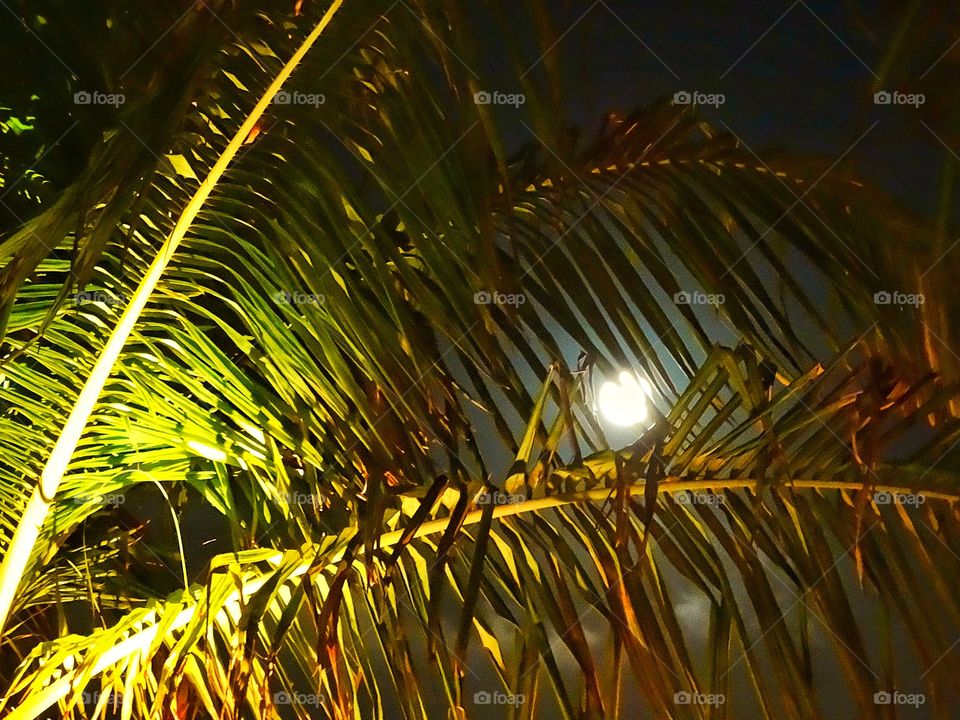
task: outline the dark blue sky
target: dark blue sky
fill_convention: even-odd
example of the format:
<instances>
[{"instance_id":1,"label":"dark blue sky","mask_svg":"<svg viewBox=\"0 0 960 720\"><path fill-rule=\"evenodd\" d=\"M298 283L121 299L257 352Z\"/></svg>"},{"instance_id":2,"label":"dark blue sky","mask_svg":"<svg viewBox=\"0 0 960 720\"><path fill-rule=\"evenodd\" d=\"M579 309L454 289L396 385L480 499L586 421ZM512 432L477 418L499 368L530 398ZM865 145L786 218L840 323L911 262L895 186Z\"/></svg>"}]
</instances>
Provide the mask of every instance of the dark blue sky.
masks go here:
<instances>
[{"instance_id":1,"label":"dark blue sky","mask_svg":"<svg viewBox=\"0 0 960 720\"><path fill-rule=\"evenodd\" d=\"M937 98L928 98L925 108L875 106L871 100L874 86L911 91L954 40L944 27L938 38L935 21L932 41L906 59L913 67L892 80L883 79L883 56L897 15L880 15L874 2L843 3L821 0L756 2L675 0L665 1L604 0L600 2L552 0L556 27L562 38L551 53L563 59L570 117L577 125L596 125L598 109L632 110L684 90L724 94L726 101L718 110L708 109L703 114L722 130L725 125L755 151L779 147L797 154L814 154L847 160L869 180L891 192L917 212L933 212L940 166L947 149L922 121L933 127L942 140L952 145L930 116ZM484 54L482 62L495 74L498 52ZM502 39L491 37L490 48L498 47ZM949 56L937 64L945 69Z\"/></svg>"}]
</instances>

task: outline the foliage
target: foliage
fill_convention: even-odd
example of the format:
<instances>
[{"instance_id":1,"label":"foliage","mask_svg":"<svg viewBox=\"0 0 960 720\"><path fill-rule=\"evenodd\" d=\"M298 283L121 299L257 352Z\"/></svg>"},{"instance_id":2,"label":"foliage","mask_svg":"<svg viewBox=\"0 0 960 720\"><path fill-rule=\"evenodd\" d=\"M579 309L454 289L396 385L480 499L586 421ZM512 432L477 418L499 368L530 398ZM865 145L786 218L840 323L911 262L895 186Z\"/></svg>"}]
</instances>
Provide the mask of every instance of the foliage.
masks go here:
<instances>
[{"instance_id":1,"label":"foliage","mask_svg":"<svg viewBox=\"0 0 960 720\"><path fill-rule=\"evenodd\" d=\"M960 625L960 609L948 581L960 562L958 380L944 338L957 308L956 257L938 258L938 232L828 161L755 153L684 109L665 102L624 116L611 113L596 131L572 132L559 112L562 74L550 57L524 72L558 38L536 2L509 24L536 26L540 49L518 48L509 91L526 95L521 108L476 104L473 96L499 81L477 74L483 39L464 31L476 11L458 2L347 2L283 89L313 103L273 103L191 223L103 388L31 558L4 641L23 659L2 703L11 718L33 718L58 701L67 712L95 688L104 690L86 712L108 718L111 689L133 716L436 717L441 704L455 717L478 715L471 691L489 691L492 676L523 702L509 707L514 717L698 716L704 708L675 703L677 691L729 695L715 716L820 717L811 626L824 629L858 717L881 717L873 693L895 686L900 672L853 610L866 597L878 598L891 626L907 628L933 711L944 717L956 701L959 658L948 651ZM223 21L185 23L178 41L194 49L179 85L131 81L130 101L73 185L1 243L0 300L5 308L0 391L0 543L5 548L81 388L151 262L253 108L328 8L308 1L280 9L239 1L208 10ZM154 484L188 490L224 517L233 551L216 557L195 584L170 596L126 576L111 538L76 549L77 535L104 511L102 498ZM591 407L596 376L641 365L655 388L655 416L640 438L607 438ZM35 646L37 616L86 602L100 624ZM923 314L873 302L876 291L919 292L934 302ZM878 502L877 492L924 494L918 508ZM695 595L707 618L691 625L675 598ZM676 303L679 292L723 296L714 307ZM306 690L324 702L284 705L278 693ZM512 122L534 139L518 149L505 140ZM477 292L522 298L513 304L477 303ZM144 79L162 71L165 52L140 69ZM509 493L506 505L483 502L494 490Z\"/></svg>"}]
</instances>

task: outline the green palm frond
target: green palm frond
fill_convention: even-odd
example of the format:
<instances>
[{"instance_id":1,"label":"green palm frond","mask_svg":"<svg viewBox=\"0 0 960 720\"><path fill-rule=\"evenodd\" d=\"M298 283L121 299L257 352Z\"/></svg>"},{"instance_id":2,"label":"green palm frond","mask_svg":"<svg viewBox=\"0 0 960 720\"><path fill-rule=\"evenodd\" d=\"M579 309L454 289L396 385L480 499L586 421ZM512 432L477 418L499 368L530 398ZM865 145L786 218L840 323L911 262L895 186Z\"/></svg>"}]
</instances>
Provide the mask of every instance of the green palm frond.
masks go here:
<instances>
[{"instance_id":1,"label":"green palm frond","mask_svg":"<svg viewBox=\"0 0 960 720\"><path fill-rule=\"evenodd\" d=\"M475 715L471 697L495 679L516 699L512 717L616 717L641 711L660 717L697 717L702 708L676 704L674 693L696 692L743 698L725 716L819 718L811 654L827 652L861 717L881 717L872 697L900 673L854 610L857 603L877 602L893 627L909 629L914 653L932 669L920 680L936 712L946 713L960 673L950 649L960 611L946 583L958 565L958 380L942 343L958 300L948 280L957 259L942 257L944 274L920 276L937 258L937 233L829 161L755 152L684 109L665 103L607 120L594 134L573 132L557 114L551 62L515 77L527 103L505 114L473 99L491 85L473 69L480 41L454 29L463 4L346 2L316 43L329 9L307 1L300 17L242 2L222 9L233 33L197 51L196 65L133 168L129 133L109 137L77 185L1 245L0 299L7 309L0 375L0 486L4 501L0 540L5 556L49 455L98 360L106 370L12 605L16 618L52 599L48 571L64 561L62 547L103 508L94 499L150 486L183 487L225 518L234 552L213 559L203 582L167 598L148 586L101 584L107 627L46 642L27 654L2 703L12 718L34 718L59 702L65 712L99 687L97 717L107 717L111 689L135 718L190 711L215 717L426 717ZM655 388L651 427L627 439L604 432L592 405L596 379L639 366ZM875 292L937 292L939 317L875 303ZM91 585L84 573L58 573L66 600L83 601ZM93 567L113 568L116 546L93 544ZM316 706L280 705L278 695L308 688ZM103 351L125 314L130 326L112 361ZM271 102L292 56L286 91L311 102ZM924 497L919 508L887 503L877 492ZM124 119L138 132L153 105L147 101ZM509 122L532 139L522 146L505 141Z\"/></svg>"},{"instance_id":2,"label":"green palm frond","mask_svg":"<svg viewBox=\"0 0 960 720\"><path fill-rule=\"evenodd\" d=\"M366 670L383 662L412 709L426 701L404 674L424 665L414 648L432 646L441 667L457 667L443 631L431 618L439 600L424 595L427 588L461 605L481 531L488 534L472 624L507 692L518 695L543 672L564 715L601 717L614 698L590 692L592 684L572 685L554 672L559 648L567 648L582 669L603 664L583 638L583 615L590 607L605 619L651 709L673 714L675 692L729 693L738 663L757 688L769 716L815 716L811 680L800 659L811 654L807 634L779 620L789 606L800 605L835 638L834 651L865 715L880 684L863 660L871 656L847 598L863 591L844 588L836 566L857 556L865 578L908 627L919 628L935 613L950 628L960 623L960 608L946 585L913 607L902 605L903 580L918 572L934 576L956 565L955 549L937 535L956 537L957 464L904 483L912 468L923 467L960 436L956 422L911 457L875 466L867 477L842 437L857 433L856 395L870 379L869 366L816 368L757 409L737 389L749 375L749 360L719 348L663 420L665 458L649 549L642 551L644 479L636 470L649 465L655 451L636 444L620 452L602 451L573 466L547 462L554 490L540 485L527 500L484 505L500 491L478 480L463 489L470 501L445 562L446 579L435 585L437 537L458 518L454 490L430 499L429 515L411 519L421 506L415 496L401 496L398 509L390 511L373 555L364 554L355 528L290 551L251 550L214 559L207 584L142 609L106 631L59 640L35 650L16 686L23 699L11 717L34 717L58 697L80 698L88 677L101 674L113 691L149 716L168 704L176 676L215 708L245 707L271 717L274 698L296 690L295 675L283 657L299 657L304 678L316 666L328 668L315 692L329 716L359 712L384 694L383 675ZM668 598L685 586L711 608L711 631L726 634L707 673L689 649L691 629ZM451 707L470 705L464 693L481 662L475 652L459 657L470 669L463 677L444 675ZM899 422L911 425L950 401L925 385ZM955 661L946 655L928 680L934 703L956 674ZM882 494L921 494L926 501L913 512L885 505ZM946 653L951 636L916 635L920 655ZM530 649L546 662L530 678L510 675ZM530 477L546 458L540 441L528 450L523 468ZM411 611L417 622L402 641L388 629ZM782 695L773 699L764 657L774 660ZM163 658L162 674L148 681L146 658ZM523 609L545 612L538 629L527 626ZM371 629L380 628L382 648L368 645ZM386 551L402 541L398 564ZM362 677L361 692L350 690L350 677ZM728 418L711 432L710 416ZM769 419L767 433L756 429Z\"/></svg>"}]
</instances>

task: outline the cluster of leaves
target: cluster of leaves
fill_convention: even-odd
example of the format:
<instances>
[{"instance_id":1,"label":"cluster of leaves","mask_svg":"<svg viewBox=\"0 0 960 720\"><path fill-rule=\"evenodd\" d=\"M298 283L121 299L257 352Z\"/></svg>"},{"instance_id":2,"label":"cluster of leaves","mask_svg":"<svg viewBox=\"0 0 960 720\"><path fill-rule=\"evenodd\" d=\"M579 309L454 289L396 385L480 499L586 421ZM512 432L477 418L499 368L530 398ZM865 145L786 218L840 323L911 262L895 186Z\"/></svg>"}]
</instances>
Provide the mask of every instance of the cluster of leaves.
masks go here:
<instances>
[{"instance_id":1,"label":"cluster of leaves","mask_svg":"<svg viewBox=\"0 0 960 720\"><path fill-rule=\"evenodd\" d=\"M553 93L563 73L545 61L534 73L517 57L524 125L533 140L518 151L506 149L501 117L472 96L486 86L473 71L479 42L463 28L467 10L458 2L348 2L302 60L286 89L325 102L272 104L205 203L150 300L106 385L75 454L17 597L17 620L4 639L19 652L43 630L31 623L57 601L88 603L108 625L92 633L55 638L25 656L2 701L13 718L33 718L58 701L67 713L96 685L121 697L123 712L145 717L436 717L436 704L461 717L471 707L467 688L490 669L522 703L512 707L517 718L551 707L563 717L616 717L635 710L671 717L700 712L674 702L675 691L706 691L744 698L736 710L766 717L817 718L816 673L811 660L811 617L828 630L852 700L863 717L877 716L871 696L900 674L893 657L884 664L852 608L855 596L876 592L896 623L908 629L937 713L955 701L958 659L948 653L960 612L943 579L958 568L958 379L938 342L958 306L947 257L938 262L936 232L824 161L757 155L698 120L689 110L664 103L626 116L611 115L591 140L569 132ZM0 544L5 547L71 407L129 297L231 137L326 10L315 3L263 10L262 3L233 2L190 20L168 49L192 48L180 65L183 83L153 83L169 55L145 63L131 103L75 183L0 245L4 338L0 356ZM100 498L157 482L162 488L184 484L226 519L233 551L212 561L203 581L169 597L119 576L116 543L83 545L83 566L64 550L94 514L104 514ZM631 445L613 449L589 406L592 376L642 364L658 395L654 425ZM938 299L923 322L901 309L873 303L873 292L913 286L923 274L926 292ZM873 503L873 491L923 492L930 501L916 512ZM708 620L705 634L671 601L682 593L695 593ZM277 706L277 691L312 688L323 707ZM723 293L717 309L674 304L677 292ZM679 503L670 492L713 491L723 502L708 507ZM613 640L610 654L596 648L598 635L582 617L591 607ZM523 502L497 506L477 503L495 487L523 494ZM476 292L523 295L518 305L477 304ZM98 694L97 718L112 712L108 691ZM633 682L643 696L636 708L623 689ZM794 606L802 609L799 623L780 621ZM546 28L537 35L545 50L556 37ZM849 563L860 587L843 582Z\"/></svg>"}]
</instances>

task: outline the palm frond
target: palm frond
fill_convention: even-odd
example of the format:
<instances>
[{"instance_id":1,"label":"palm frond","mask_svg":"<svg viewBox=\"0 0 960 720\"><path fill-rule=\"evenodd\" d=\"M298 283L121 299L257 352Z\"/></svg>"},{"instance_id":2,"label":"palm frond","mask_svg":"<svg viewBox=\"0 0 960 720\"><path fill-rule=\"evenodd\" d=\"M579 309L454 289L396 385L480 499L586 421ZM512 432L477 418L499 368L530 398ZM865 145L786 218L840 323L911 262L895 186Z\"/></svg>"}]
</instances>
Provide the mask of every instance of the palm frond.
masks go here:
<instances>
[{"instance_id":1,"label":"palm frond","mask_svg":"<svg viewBox=\"0 0 960 720\"><path fill-rule=\"evenodd\" d=\"M505 142L504 117L472 99L489 84L466 64L477 54L468 33L454 33L462 6L446 1L389 10L378 3L346 3L319 43L300 56L327 9L304 4L301 18L239 6L211 77L198 68L138 189L87 178L1 246L4 298L15 298L6 323L0 421L4 553L71 409L96 364L104 371L13 606L18 615L42 602L62 542L98 509L89 499L151 483L185 484L228 521L235 552L214 559L205 583L160 600L135 587L115 605L137 608L105 629L45 643L28 655L1 706L16 718L37 717L58 702L66 713L100 682L136 717L191 710L213 716L281 716L277 694L310 691L314 705L290 705L295 715L436 717L440 706L472 715L470 690L500 679L515 716L614 717L636 710L677 718L700 710L676 704L675 692L742 698L727 716L818 718L812 655L828 653L862 717L879 717L871 698L900 675L852 608L876 602L931 670L920 679L936 712L947 712L959 668L948 650L960 613L946 584L957 564L958 383L936 342L957 307L955 287L918 271L937 258L935 232L829 161L760 153L668 102L607 120L595 135L573 132L557 117L550 63L521 80L528 102L507 117L532 139L520 148ZM596 378L639 366L655 388L651 426L639 437L614 437L596 420L591 393ZM938 282L937 318L875 303L875 292L926 292ZM284 87L316 102L268 105L291 55L299 68ZM885 493L925 498L923 505L884 504ZM124 321L130 336L103 353L113 328ZM103 158L123 156L128 138L108 141ZM87 295L65 306L78 276ZM915 264L903 262L900 245L910 239ZM51 252L30 233L56 239ZM138 296L137 313L117 312Z\"/></svg>"}]
</instances>

